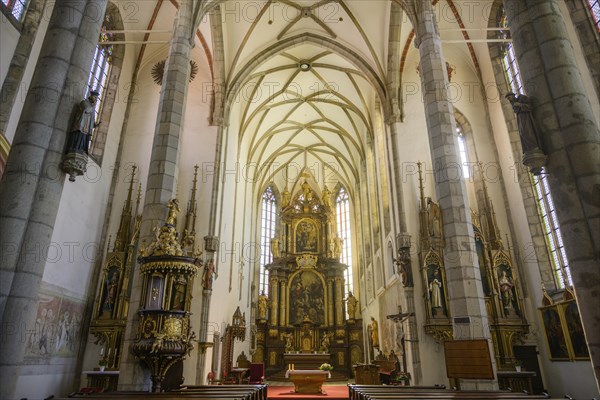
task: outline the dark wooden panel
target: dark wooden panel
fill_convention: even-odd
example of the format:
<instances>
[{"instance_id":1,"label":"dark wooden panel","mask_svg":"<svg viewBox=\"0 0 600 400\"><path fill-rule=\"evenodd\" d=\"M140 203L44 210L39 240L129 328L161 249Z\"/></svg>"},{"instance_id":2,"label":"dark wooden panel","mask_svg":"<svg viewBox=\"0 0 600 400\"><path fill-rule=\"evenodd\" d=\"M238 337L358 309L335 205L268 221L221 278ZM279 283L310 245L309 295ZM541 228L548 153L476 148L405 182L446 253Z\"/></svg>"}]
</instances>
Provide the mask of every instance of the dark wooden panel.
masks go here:
<instances>
[{"instance_id":1,"label":"dark wooden panel","mask_svg":"<svg viewBox=\"0 0 600 400\"><path fill-rule=\"evenodd\" d=\"M445 341L444 346L447 374L448 378L479 379L494 379L494 375L488 345L488 341L484 339L478 339L474 340L465 340Z\"/></svg>"}]
</instances>

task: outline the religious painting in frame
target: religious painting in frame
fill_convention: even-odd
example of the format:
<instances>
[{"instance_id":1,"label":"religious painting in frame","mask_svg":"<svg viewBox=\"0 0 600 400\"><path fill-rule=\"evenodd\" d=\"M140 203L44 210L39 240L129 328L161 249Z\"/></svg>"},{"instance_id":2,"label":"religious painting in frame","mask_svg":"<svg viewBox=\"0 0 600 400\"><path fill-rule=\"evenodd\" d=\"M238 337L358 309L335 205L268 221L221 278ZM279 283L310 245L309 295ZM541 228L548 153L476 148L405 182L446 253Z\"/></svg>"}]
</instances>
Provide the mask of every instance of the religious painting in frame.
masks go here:
<instances>
[{"instance_id":1,"label":"religious painting in frame","mask_svg":"<svg viewBox=\"0 0 600 400\"><path fill-rule=\"evenodd\" d=\"M312 220L308 219L303 219L296 225L295 234L295 247L296 253L313 252L318 252L318 230L316 222Z\"/></svg>"},{"instance_id":2,"label":"religious painting in frame","mask_svg":"<svg viewBox=\"0 0 600 400\"><path fill-rule=\"evenodd\" d=\"M98 318L112 318L118 292L120 279L121 269L120 265L113 264L106 267L102 279L102 287L100 299L99 313Z\"/></svg>"},{"instance_id":3,"label":"religious painting in frame","mask_svg":"<svg viewBox=\"0 0 600 400\"><path fill-rule=\"evenodd\" d=\"M290 277L289 288L289 322L296 325L301 324L307 316L311 322L318 324L325 324L325 287L323 279L315 272L310 270L301 270Z\"/></svg>"},{"instance_id":4,"label":"religious painting in frame","mask_svg":"<svg viewBox=\"0 0 600 400\"><path fill-rule=\"evenodd\" d=\"M477 227L473 226L474 230L476 250L477 254L480 274L484 295L484 296L488 297L492 297L492 293L488 271L488 258L486 253L487 251L483 237Z\"/></svg>"},{"instance_id":5,"label":"religious painting in frame","mask_svg":"<svg viewBox=\"0 0 600 400\"><path fill-rule=\"evenodd\" d=\"M576 359L589 359L589 354L587 345L585 338L583 329L577 304L575 300L572 300L558 305L563 313L564 317L566 331L568 332L568 337L572 355Z\"/></svg>"},{"instance_id":6,"label":"religious painting in frame","mask_svg":"<svg viewBox=\"0 0 600 400\"><path fill-rule=\"evenodd\" d=\"M561 361L570 359L566 338L559 310L556 304L540 308L543 323L547 346L549 351L551 360Z\"/></svg>"}]
</instances>

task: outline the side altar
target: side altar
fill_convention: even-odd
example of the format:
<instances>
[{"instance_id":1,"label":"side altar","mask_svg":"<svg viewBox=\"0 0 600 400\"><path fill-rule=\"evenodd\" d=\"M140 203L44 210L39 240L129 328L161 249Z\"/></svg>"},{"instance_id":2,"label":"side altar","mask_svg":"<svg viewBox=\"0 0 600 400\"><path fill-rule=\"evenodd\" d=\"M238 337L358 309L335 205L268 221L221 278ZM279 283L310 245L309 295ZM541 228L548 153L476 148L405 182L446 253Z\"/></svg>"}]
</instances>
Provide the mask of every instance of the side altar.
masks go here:
<instances>
[{"instance_id":1,"label":"side altar","mask_svg":"<svg viewBox=\"0 0 600 400\"><path fill-rule=\"evenodd\" d=\"M335 232L335 213L331 206L331 193L325 186L319 196L305 180L293 199L287 189L283 192L277 236L271 240L272 262L265 267L268 272L268 294L262 293L257 300L256 325L256 340L253 362L264 362L266 367L266 377L282 377L290 364L295 364L295 370L317 369L324 362L331 364L336 378L346 378L352 375L352 365L364 361L362 325L355 298L350 294L346 295L344 273L348 266L340 262L342 239ZM345 306L348 302L348 315Z\"/></svg>"}]
</instances>

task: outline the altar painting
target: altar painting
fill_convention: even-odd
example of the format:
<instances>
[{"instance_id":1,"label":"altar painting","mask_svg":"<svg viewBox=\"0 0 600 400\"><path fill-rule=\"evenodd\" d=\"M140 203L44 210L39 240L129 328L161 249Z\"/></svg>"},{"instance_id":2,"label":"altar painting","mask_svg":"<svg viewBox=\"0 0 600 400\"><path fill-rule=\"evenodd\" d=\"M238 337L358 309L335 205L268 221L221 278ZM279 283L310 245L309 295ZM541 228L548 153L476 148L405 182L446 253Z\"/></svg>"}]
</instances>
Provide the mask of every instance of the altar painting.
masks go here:
<instances>
[{"instance_id":1,"label":"altar painting","mask_svg":"<svg viewBox=\"0 0 600 400\"><path fill-rule=\"evenodd\" d=\"M323 324L325 320L325 305L323 281L314 271L301 271L292 277L289 287L289 302L290 306L289 313L289 321L293 324L301 324L305 319L306 315L312 323Z\"/></svg>"},{"instance_id":2,"label":"altar painting","mask_svg":"<svg viewBox=\"0 0 600 400\"><path fill-rule=\"evenodd\" d=\"M562 305L565 318L566 327L568 332L573 356L577 359L589 359L588 347L586 342L578 308L575 300L572 300Z\"/></svg>"},{"instance_id":3,"label":"altar painting","mask_svg":"<svg viewBox=\"0 0 600 400\"><path fill-rule=\"evenodd\" d=\"M317 252L317 237L318 231L315 222L307 220L303 220L296 226L295 235L296 253L307 252Z\"/></svg>"},{"instance_id":4,"label":"altar painting","mask_svg":"<svg viewBox=\"0 0 600 400\"><path fill-rule=\"evenodd\" d=\"M542 308L541 310L547 342L551 360L569 360L569 353L564 332L562 326L561 319L556 305Z\"/></svg>"}]
</instances>

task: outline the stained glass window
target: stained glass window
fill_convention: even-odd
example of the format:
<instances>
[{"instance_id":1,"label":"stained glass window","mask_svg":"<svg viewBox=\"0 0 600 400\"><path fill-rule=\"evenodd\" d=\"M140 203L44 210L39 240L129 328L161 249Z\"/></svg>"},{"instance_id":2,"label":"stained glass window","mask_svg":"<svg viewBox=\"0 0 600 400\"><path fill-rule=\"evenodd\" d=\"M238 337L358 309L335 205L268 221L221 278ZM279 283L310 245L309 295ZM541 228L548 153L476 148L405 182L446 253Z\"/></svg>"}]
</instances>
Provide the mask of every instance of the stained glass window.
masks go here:
<instances>
[{"instance_id":1,"label":"stained glass window","mask_svg":"<svg viewBox=\"0 0 600 400\"><path fill-rule=\"evenodd\" d=\"M350 213L349 197L345 189L342 187L339 191L336 200L336 214L337 230L339 237L343 240L340 261L348 266L344 276L345 279L344 298L349 291L353 291L352 257L351 238Z\"/></svg>"},{"instance_id":2,"label":"stained glass window","mask_svg":"<svg viewBox=\"0 0 600 400\"><path fill-rule=\"evenodd\" d=\"M8 11L17 21L21 21L25 11L26 4L26 0L2 0L2 2Z\"/></svg>"},{"instance_id":3,"label":"stained glass window","mask_svg":"<svg viewBox=\"0 0 600 400\"><path fill-rule=\"evenodd\" d=\"M260 236L261 246L260 245L261 251L259 263L259 293L265 292L268 295L268 272L265 267L268 264L272 262L271 245L271 239L275 236L276 228L276 199L271 187L269 186L262 195L261 220L261 232Z\"/></svg>"}]
</instances>

